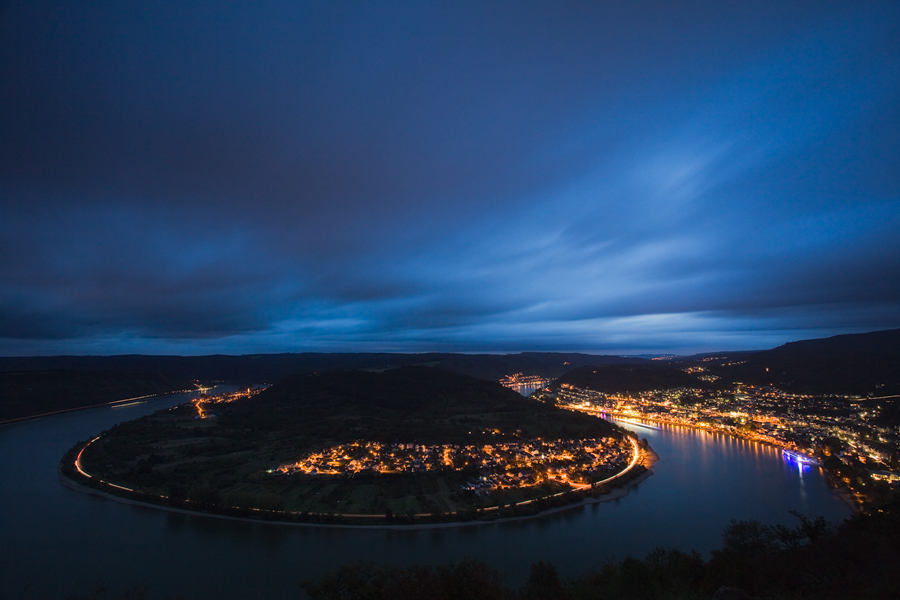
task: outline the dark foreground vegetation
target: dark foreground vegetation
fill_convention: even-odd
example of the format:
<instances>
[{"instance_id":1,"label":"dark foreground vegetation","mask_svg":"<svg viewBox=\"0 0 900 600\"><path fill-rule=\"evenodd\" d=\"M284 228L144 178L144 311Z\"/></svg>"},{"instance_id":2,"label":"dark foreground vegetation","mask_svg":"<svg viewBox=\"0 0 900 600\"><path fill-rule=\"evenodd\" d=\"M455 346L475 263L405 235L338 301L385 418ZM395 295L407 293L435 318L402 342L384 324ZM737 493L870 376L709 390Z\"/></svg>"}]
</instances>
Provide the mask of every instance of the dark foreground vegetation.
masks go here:
<instances>
[{"instance_id":1,"label":"dark foreground vegetation","mask_svg":"<svg viewBox=\"0 0 900 600\"><path fill-rule=\"evenodd\" d=\"M130 398L194 389L193 385L181 378L142 371L89 371L51 370L47 371L24 371L0 372L0 421L28 417L52 412L92 406Z\"/></svg>"},{"instance_id":2,"label":"dark foreground vegetation","mask_svg":"<svg viewBox=\"0 0 900 600\"><path fill-rule=\"evenodd\" d=\"M755 521L733 521L723 534L722 546L706 561L698 553L658 548L642 559L629 558L601 565L597 570L573 579L561 579L552 563L532 563L527 583L518 590L505 586L499 573L484 562L471 559L436 567L420 566L402 568L361 563L345 566L303 585L314 600L401 600L423 598L437 599L530 600L773 599L881 599L900 598L900 505L895 498L892 504L868 514L857 515L834 529L821 518L813 519L800 515L797 527L767 526Z\"/></svg>"},{"instance_id":3,"label":"dark foreground vegetation","mask_svg":"<svg viewBox=\"0 0 900 600\"><path fill-rule=\"evenodd\" d=\"M484 561L468 558L458 562L434 566L399 567L361 563L343 566L316 579L299 584L294 597L318 600L653 600L808 600L884 600L900 597L900 503L895 496L890 503L867 514L859 514L834 528L821 518L812 519L799 514L796 527L767 526L755 521L733 521L723 534L721 547L707 560L695 552L658 548L642 559L632 558L604 563L598 569L571 579L561 578L552 562L532 563L527 581L517 590L505 584L500 573ZM88 591L71 593L68 600L141 599L149 597L147 588L137 586L116 592L97 585Z\"/></svg>"}]
</instances>

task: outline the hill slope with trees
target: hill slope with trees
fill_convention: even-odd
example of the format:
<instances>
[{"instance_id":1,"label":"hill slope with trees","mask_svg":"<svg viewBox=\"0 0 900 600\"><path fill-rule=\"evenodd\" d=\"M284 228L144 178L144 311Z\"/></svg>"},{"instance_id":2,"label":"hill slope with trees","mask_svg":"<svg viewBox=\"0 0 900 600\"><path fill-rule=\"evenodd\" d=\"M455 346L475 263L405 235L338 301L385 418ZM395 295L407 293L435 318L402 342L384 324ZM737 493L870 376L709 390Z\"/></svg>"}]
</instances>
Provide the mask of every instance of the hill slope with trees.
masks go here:
<instances>
[{"instance_id":1,"label":"hill slope with trees","mask_svg":"<svg viewBox=\"0 0 900 600\"><path fill-rule=\"evenodd\" d=\"M195 389L194 385L185 380L176 377L141 371L34 371L0 372L0 421L23 418L57 411L68 410L113 402L125 399L184 390Z\"/></svg>"},{"instance_id":2,"label":"hill slope with trees","mask_svg":"<svg viewBox=\"0 0 900 600\"><path fill-rule=\"evenodd\" d=\"M900 394L900 329L860 334L843 335L822 339L806 340L788 343L773 349L741 356L739 360L725 362L711 361L707 364L711 371L730 381L739 381L756 385L773 385L782 389L799 393L832 393L882 396Z\"/></svg>"},{"instance_id":3,"label":"hill slope with trees","mask_svg":"<svg viewBox=\"0 0 900 600\"><path fill-rule=\"evenodd\" d=\"M223 423L233 422L262 431L284 431L324 443L340 443L362 438L383 441L397 441L423 443L455 443L496 439L496 435L483 432L496 429L507 435L521 430L521 437L554 437L591 436L616 431L611 424L587 415L564 411L521 395L498 384L430 367L402 367L381 372L353 371L294 376L250 399L227 406L220 417Z\"/></svg>"},{"instance_id":4,"label":"hill slope with trees","mask_svg":"<svg viewBox=\"0 0 900 600\"><path fill-rule=\"evenodd\" d=\"M500 355L484 354L425 353L417 354L367 353L295 353L277 354L189 356L157 356L135 355L109 356L0 357L0 371L47 370L77 370L81 371L114 370L147 371L188 380L223 381L238 383L277 383L290 376L318 372L425 365L490 381L497 381L504 376L519 373L554 378L576 366L590 364L637 363L648 362L638 358L570 353L526 353Z\"/></svg>"},{"instance_id":5,"label":"hill slope with trees","mask_svg":"<svg viewBox=\"0 0 900 600\"><path fill-rule=\"evenodd\" d=\"M611 365L598 365L584 366L572 369L551 383L550 388L556 390L566 384L579 388L608 393L634 393L658 390L680 388L709 389L716 385L667 364L646 362L645 364Z\"/></svg>"}]
</instances>

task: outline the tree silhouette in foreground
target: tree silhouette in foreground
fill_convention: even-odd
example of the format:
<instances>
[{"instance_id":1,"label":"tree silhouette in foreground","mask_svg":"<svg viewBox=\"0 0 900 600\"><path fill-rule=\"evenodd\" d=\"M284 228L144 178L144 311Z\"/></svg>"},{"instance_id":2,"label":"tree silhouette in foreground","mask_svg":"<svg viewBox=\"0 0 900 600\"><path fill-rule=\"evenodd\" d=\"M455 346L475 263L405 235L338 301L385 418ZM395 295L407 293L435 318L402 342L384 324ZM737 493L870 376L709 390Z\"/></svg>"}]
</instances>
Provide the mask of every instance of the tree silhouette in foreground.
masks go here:
<instances>
[{"instance_id":1,"label":"tree silhouette in foreground","mask_svg":"<svg viewBox=\"0 0 900 600\"><path fill-rule=\"evenodd\" d=\"M343 566L297 588L295 597L317 600L698 600L882 600L900 597L900 501L895 493L892 502L865 514L858 514L834 528L822 518L810 518L794 512L800 523L793 528L782 525L767 526L757 521L732 521L723 533L722 546L706 561L698 553L657 547L642 559L630 557L601 564L598 569L576 578L562 580L553 564L541 561L532 563L527 581L519 590L504 585L500 572L481 560L470 558L444 565L399 567L361 562ZM68 600L139 600L149 597L146 587L138 586L115 592L100 584L87 593L71 593Z\"/></svg>"},{"instance_id":2,"label":"tree silhouette in foreground","mask_svg":"<svg viewBox=\"0 0 900 600\"><path fill-rule=\"evenodd\" d=\"M313 600L354 599L471 598L477 600L623 600L694 599L732 600L753 599L842 599L878 600L900 597L900 502L896 500L868 514L857 515L833 529L822 517L810 518L794 512L800 523L793 528L782 525L769 526L756 521L732 521L723 533L722 548L713 551L710 560L704 560L698 553L658 547L642 559L630 557L602 564L599 569L573 579L562 580L552 564L540 561L532 564L526 584L517 591L502 584L500 573L482 561L471 559L436 567L420 566L402 568L359 563L341 568L303 586Z\"/></svg>"}]
</instances>

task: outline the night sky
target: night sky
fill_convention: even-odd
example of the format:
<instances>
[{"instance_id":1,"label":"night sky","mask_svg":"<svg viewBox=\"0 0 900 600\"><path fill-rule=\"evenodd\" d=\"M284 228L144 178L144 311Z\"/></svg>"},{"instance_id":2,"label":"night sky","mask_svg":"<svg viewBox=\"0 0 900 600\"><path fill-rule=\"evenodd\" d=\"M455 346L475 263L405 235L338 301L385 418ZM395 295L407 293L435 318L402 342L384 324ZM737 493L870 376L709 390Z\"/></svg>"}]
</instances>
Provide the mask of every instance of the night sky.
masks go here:
<instances>
[{"instance_id":1,"label":"night sky","mask_svg":"<svg viewBox=\"0 0 900 600\"><path fill-rule=\"evenodd\" d=\"M304 351L425 351L508 352L548 350L627 354L768 348L791 340L900 327L900 2L884 2L417 2L55 2L8 0L0 4L0 354L241 353Z\"/></svg>"}]
</instances>

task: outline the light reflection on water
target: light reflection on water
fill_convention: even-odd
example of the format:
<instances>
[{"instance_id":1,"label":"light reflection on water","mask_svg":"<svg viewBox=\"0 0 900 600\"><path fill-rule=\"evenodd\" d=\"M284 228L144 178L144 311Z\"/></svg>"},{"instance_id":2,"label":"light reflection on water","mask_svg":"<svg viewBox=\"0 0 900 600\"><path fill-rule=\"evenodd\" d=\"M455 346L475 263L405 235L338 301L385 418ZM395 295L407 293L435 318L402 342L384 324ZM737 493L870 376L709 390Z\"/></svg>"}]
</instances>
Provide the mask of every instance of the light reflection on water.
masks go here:
<instances>
[{"instance_id":1,"label":"light reflection on water","mask_svg":"<svg viewBox=\"0 0 900 600\"><path fill-rule=\"evenodd\" d=\"M659 430L632 427L639 437L647 439L660 457L653 476L635 488L627 497L526 521L437 530L401 531L303 528L228 521L130 506L68 490L59 484L56 474L57 459L78 440L85 440L118 421L129 419L187 400L171 397L140 405L77 412L0 428L0 530L5 549L16 549L0 562L0 598L35 598L64 597L80 586L83 591L99 581L120 588L137 583L149 584L152 597L225 598L296 598L300 581L358 559L397 564L434 564L474 556L494 564L514 586L523 582L531 561L551 560L563 576L582 574L606 559L645 554L658 545L707 552L719 544L723 528L734 518L795 524L789 510L840 521L850 510L831 493L818 467L802 470L783 460L780 450L768 445L675 425L661 425Z\"/></svg>"},{"instance_id":2,"label":"light reflection on water","mask_svg":"<svg viewBox=\"0 0 900 600\"><path fill-rule=\"evenodd\" d=\"M514 386L509 386L509 388L517 392L521 395L525 397L529 396L536 391L540 389L543 386L535 385L516 385Z\"/></svg>"}]
</instances>

